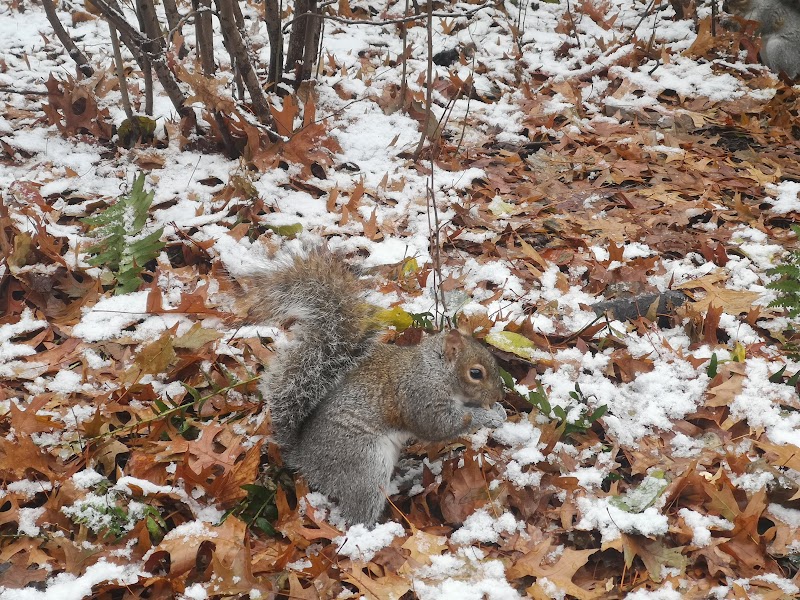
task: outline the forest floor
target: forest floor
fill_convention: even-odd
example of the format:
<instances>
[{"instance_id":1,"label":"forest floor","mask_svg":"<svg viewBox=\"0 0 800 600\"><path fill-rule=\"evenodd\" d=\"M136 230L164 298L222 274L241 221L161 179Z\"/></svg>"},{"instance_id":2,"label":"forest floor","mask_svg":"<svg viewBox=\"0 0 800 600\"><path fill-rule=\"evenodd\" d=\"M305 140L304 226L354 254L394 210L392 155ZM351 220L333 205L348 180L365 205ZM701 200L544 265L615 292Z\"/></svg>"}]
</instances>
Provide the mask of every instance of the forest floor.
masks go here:
<instances>
[{"instance_id":1,"label":"forest floor","mask_svg":"<svg viewBox=\"0 0 800 600\"><path fill-rule=\"evenodd\" d=\"M58 14L93 60L97 74L81 82L38 5L5 1L0 4L0 599L159 598L363 598L391 599L634 598L794 598L800 593L800 354L794 341L800 302L767 286L780 278L772 269L785 264L785 289L800 288L795 223L800 220L800 88L788 85L756 62L758 41L711 23L710 9L681 21L667 1L594 0L488 5L467 18L434 18L433 52L455 51L434 70L433 112L441 127L418 160L413 157L425 119L426 30L423 20L408 28L408 98L400 99L402 41L399 26L327 22L315 82L272 102L284 141L248 145L242 159L229 160L219 148L206 111L214 103L233 105L228 64L216 87L195 96L196 129L186 128L157 89L154 141L125 150L114 133L124 120L106 23L77 10ZM335 507L282 469L258 390L258 377L285 333L273 327L242 326L234 301L238 278L280 246L321 239L375 275L371 302L397 311L388 342L409 343L435 318L430 202L438 207L442 283L451 315L488 342L515 383L506 398L507 423L446 444L414 444L405 453L391 493L393 517L372 529L341 526ZM96 247L111 205L130 211L116 243L148 256L143 272L120 269ZM402 15L403 4L343 0L329 12L347 19L378 20ZM267 37L257 4L243 4L253 54L266 57ZM135 105L143 100L135 69L128 82ZM435 9L461 14L477 5L456 2ZM133 190L139 173L145 173L143 193ZM192 52L181 63L193 73Z\"/></svg>"}]
</instances>

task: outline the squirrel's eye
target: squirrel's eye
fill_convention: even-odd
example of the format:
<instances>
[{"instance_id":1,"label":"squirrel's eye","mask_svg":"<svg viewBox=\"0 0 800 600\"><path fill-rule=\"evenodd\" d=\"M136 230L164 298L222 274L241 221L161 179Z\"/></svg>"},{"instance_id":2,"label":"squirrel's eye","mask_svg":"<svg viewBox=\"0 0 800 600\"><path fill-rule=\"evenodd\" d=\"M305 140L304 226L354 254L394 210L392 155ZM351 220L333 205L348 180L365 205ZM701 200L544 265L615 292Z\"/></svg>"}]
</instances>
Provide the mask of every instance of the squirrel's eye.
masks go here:
<instances>
[{"instance_id":1,"label":"squirrel's eye","mask_svg":"<svg viewBox=\"0 0 800 600\"><path fill-rule=\"evenodd\" d=\"M469 375L472 380L479 381L483 379L484 377L484 373L482 369L478 368L471 368L469 371Z\"/></svg>"}]
</instances>

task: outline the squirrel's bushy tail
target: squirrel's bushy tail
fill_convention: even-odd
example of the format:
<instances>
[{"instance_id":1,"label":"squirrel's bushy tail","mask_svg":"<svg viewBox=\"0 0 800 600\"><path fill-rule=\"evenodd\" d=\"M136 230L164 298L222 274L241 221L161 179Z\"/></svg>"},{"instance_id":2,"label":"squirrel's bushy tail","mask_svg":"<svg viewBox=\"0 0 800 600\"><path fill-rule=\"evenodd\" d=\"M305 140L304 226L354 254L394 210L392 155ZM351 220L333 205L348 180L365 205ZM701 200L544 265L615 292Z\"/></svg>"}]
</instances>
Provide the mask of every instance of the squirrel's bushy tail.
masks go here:
<instances>
[{"instance_id":1,"label":"squirrel's bushy tail","mask_svg":"<svg viewBox=\"0 0 800 600\"><path fill-rule=\"evenodd\" d=\"M263 385L271 413L275 441L282 447L292 446L302 425L316 407L374 344L378 330L373 314L375 310L364 301L364 287L357 274L340 257L324 248L316 248L301 254L296 254L283 261L278 261L279 266L251 275L248 293L250 308L248 318L251 322L293 323L294 340L278 352L269 365Z\"/></svg>"}]
</instances>

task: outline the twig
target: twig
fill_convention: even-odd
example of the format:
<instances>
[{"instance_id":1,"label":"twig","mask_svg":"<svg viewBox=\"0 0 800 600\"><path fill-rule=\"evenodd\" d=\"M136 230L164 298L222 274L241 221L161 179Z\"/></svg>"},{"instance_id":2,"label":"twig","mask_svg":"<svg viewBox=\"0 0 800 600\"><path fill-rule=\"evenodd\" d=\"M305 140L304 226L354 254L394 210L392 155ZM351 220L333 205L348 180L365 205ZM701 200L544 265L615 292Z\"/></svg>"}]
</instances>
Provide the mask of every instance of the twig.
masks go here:
<instances>
[{"instance_id":1,"label":"twig","mask_svg":"<svg viewBox=\"0 0 800 600\"><path fill-rule=\"evenodd\" d=\"M208 16L214 15L219 16L217 12L211 9L210 6L205 6L194 9L183 16L173 25L171 25L169 30L165 35L167 45L171 44L174 36L193 16L201 17L208 13ZM195 22L199 22L202 19L198 18Z\"/></svg>"},{"instance_id":2,"label":"twig","mask_svg":"<svg viewBox=\"0 0 800 600\"><path fill-rule=\"evenodd\" d=\"M219 18L224 37L229 41L229 50L237 68L241 74L250 95L253 110L259 122L263 124L270 123L272 118L268 102L249 57L247 49L242 34L236 25L236 18L232 0L218 0Z\"/></svg>"},{"instance_id":3,"label":"twig","mask_svg":"<svg viewBox=\"0 0 800 600\"><path fill-rule=\"evenodd\" d=\"M711 2L711 36L715 38L717 33L716 31L717 27L718 11L717 2Z\"/></svg>"},{"instance_id":4,"label":"twig","mask_svg":"<svg viewBox=\"0 0 800 600\"><path fill-rule=\"evenodd\" d=\"M202 405L209 399L253 382L259 380L261 376L254 376L247 379L222 388L196 400L192 396L191 400L157 414L153 417L125 425L117 429L103 433L87 439L86 442L89 443L129 431L133 430L145 425L162 420L167 417L180 412L196 404Z\"/></svg>"},{"instance_id":5,"label":"twig","mask_svg":"<svg viewBox=\"0 0 800 600\"><path fill-rule=\"evenodd\" d=\"M424 146L424 143L427 135L431 117L433 81L433 35L432 20L433 16L432 1L429 0L428 4L427 21L426 25L427 31L427 59L426 92L425 116L422 133L416 149L413 154L414 161L418 160Z\"/></svg>"},{"instance_id":6,"label":"twig","mask_svg":"<svg viewBox=\"0 0 800 600\"><path fill-rule=\"evenodd\" d=\"M570 2L571 1L567 0L566 5L566 13L570 22L570 24L576 40L577 48L581 50L581 44L577 30L577 28L573 18Z\"/></svg>"},{"instance_id":7,"label":"twig","mask_svg":"<svg viewBox=\"0 0 800 600\"><path fill-rule=\"evenodd\" d=\"M126 79L124 71L124 66L121 54L119 40L116 29L110 21L107 21L109 29L112 46L113 54L118 80L120 87L121 101L126 115L132 126L133 120L134 117L129 98Z\"/></svg>"},{"instance_id":8,"label":"twig","mask_svg":"<svg viewBox=\"0 0 800 600\"><path fill-rule=\"evenodd\" d=\"M349 19L333 15L307 12L298 15L283 26L284 33L296 21L308 17L314 17L322 19L326 19L345 24L354 25L374 25L381 26L395 24L408 23L425 19L431 16L442 18L469 18L481 10L494 6L495 2L488 2L468 11L461 13L436 12L376 21L372 20Z\"/></svg>"},{"instance_id":9,"label":"twig","mask_svg":"<svg viewBox=\"0 0 800 600\"><path fill-rule=\"evenodd\" d=\"M622 42L621 46L627 45L632 40L636 33L639 27L643 22L651 13L654 7L657 0L652 0L648 6L633 29L630 32L627 38Z\"/></svg>"},{"instance_id":10,"label":"twig","mask_svg":"<svg viewBox=\"0 0 800 600\"><path fill-rule=\"evenodd\" d=\"M458 153L462 144L465 134L468 116L469 114L471 100L475 86L474 76L475 70L476 53L473 52L472 57L472 70L470 74L471 84L470 94L467 95L467 101L464 118L462 124L461 134L455 150L456 155Z\"/></svg>"},{"instance_id":11,"label":"twig","mask_svg":"<svg viewBox=\"0 0 800 600\"><path fill-rule=\"evenodd\" d=\"M153 0L137 0L136 5L137 11L140 21L140 27L147 37L144 47L148 53L150 64L154 63L153 55L164 55L165 51L165 44L162 36L158 18ZM149 116L152 112L153 96L152 76L145 82L148 84L146 88L146 111ZM173 77L171 69L166 71ZM181 107L184 99L181 93ZM180 91L176 82L176 90Z\"/></svg>"},{"instance_id":12,"label":"twig","mask_svg":"<svg viewBox=\"0 0 800 600\"><path fill-rule=\"evenodd\" d=\"M45 90L41 90L19 89L12 86L4 86L0 86L0 92L5 93L12 93L22 95L38 95L45 96L49 93Z\"/></svg>"},{"instance_id":13,"label":"twig","mask_svg":"<svg viewBox=\"0 0 800 600\"><path fill-rule=\"evenodd\" d=\"M124 42L127 36L133 46L134 53L145 53L152 65L160 82L178 113L182 115L185 111L184 103L185 98L178 85L173 74L167 66L163 52L163 48L159 48L156 42L156 52L150 52L150 47L154 42L130 25L121 12L110 4L111 0L93 0L93 4L101 11L106 19L113 24L120 34Z\"/></svg>"},{"instance_id":14,"label":"twig","mask_svg":"<svg viewBox=\"0 0 800 600\"><path fill-rule=\"evenodd\" d=\"M407 52L408 48L407 35L407 28L404 24L401 28L402 62L401 60L402 66L401 83L400 92L401 102L403 106L405 103L407 92ZM404 15L408 15L409 5L409 0L405 0Z\"/></svg>"},{"instance_id":15,"label":"twig","mask_svg":"<svg viewBox=\"0 0 800 600\"><path fill-rule=\"evenodd\" d=\"M276 88L283 69L283 38L281 34L280 21L280 8L278 0L265 0L264 5L264 16L270 47L270 59L267 82L267 86L272 92Z\"/></svg>"},{"instance_id":16,"label":"twig","mask_svg":"<svg viewBox=\"0 0 800 600\"><path fill-rule=\"evenodd\" d=\"M309 78L311 74L311 64L317 48L322 21L295 18L283 28L284 32L291 25L291 31L286 58L285 70L295 73L295 87L301 82ZM296 0L295 8L300 15L320 15L317 0Z\"/></svg>"},{"instance_id":17,"label":"twig","mask_svg":"<svg viewBox=\"0 0 800 600\"><path fill-rule=\"evenodd\" d=\"M193 7L197 13L197 17L195 20L196 44L204 74L211 77L215 71L215 67L213 43L213 29L212 25L210 0L193 0Z\"/></svg>"},{"instance_id":18,"label":"twig","mask_svg":"<svg viewBox=\"0 0 800 600\"><path fill-rule=\"evenodd\" d=\"M440 225L438 211L435 200L434 183L435 164L432 153L430 159L430 171L429 182L427 186L428 207L429 246L433 264L432 275L433 273L434 311L439 325L443 328L445 320L449 320L442 284L443 278L441 268L440 235ZM441 301L441 320L439 316L439 307ZM431 223L431 213L434 217Z\"/></svg>"},{"instance_id":19,"label":"twig","mask_svg":"<svg viewBox=\"0 0 800 600\"><path fill-rule=\"evenodd\" d=\"M78 48L63 26L55 11L55 6L52 0L43 0L43 5L47 18L51 25L56 35L66 49L68 54L76 64L80 73L89 78L95 73L87 58Z\"/></svg>"},{"instance_id":20,"label":"twig","mask_svg":"<svg viewBox=\"0 0 800 600\"><path fill-rule=\"evenodd\" d=\"M170 42L175 32L180 30L186 19L182 18L177 8L176 1L174 0L163 0L163 4L165 13L170 30L168 38L168 43ZM179 52L183 50L182 47Z\"/></svg>"}]
</instances>

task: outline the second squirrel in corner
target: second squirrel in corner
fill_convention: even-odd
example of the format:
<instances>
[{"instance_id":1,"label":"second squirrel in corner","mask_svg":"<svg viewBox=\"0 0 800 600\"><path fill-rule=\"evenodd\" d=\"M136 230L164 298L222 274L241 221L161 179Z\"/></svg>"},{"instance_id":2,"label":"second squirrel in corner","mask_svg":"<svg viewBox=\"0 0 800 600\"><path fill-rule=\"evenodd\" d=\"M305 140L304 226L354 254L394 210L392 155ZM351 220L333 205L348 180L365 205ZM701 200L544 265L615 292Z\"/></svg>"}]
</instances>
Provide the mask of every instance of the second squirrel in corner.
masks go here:
<instances>
[{"instance_id":1,"label":"second squirrel in corner","mask_svg":"<svg viewBox=\"0 0 800 600\"><path fill-rule=\"evenodd\" d=\"M302 473L312 488L337 500L346 522L372 524L380 519L386 507L386 491L404 443L412 437L427 441L448 440L483 426L498 426L506 417L499 403L505 392L493 354L471 338L454 329L432 335L413 348L382 344L373 308L364 301L364 286L357 274L335 255L324 249L313 249L305 255L296 255L276 268L251 275L251 322L293 322L294 340L275 354L261 385L270 410L275 440L281 448L286 465Z\"/></svg>"},{"instance_id":2,"label":"second squirrel in corner","mask_svg":"<svg viewBox=\"0 0 800 600\"><path fill-rule=\"evenodd\" d=\"M800 72L800 0L727 0L724 9L747 20L757 21L759 25L758 31L762 37L761 61L775 73L783 72L792 79L796 78Z\"/></svg>"}]
</instances>

